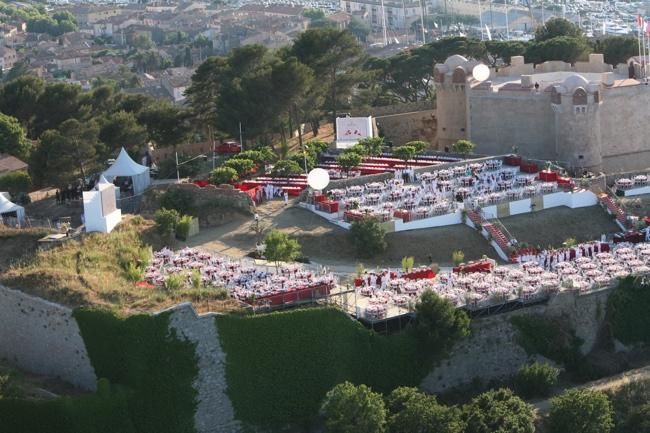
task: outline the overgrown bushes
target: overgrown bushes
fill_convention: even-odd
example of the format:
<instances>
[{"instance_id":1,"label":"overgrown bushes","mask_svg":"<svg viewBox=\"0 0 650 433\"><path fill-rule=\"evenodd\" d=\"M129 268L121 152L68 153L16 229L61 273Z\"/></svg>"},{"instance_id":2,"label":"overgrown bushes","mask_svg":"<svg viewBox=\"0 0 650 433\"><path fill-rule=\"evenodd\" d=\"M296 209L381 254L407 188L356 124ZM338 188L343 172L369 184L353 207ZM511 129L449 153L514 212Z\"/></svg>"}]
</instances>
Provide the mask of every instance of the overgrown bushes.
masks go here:
<instances>
[{"instance_id":1,"label":"overgrown bushes","mask_svg":"<svg viewBox=\"0 0 650 433\"><path fill-rule=\"evenodd\" d=\"M173 189L165 192L160 199L160 208L172 209L177 211L180 214L189 214L193 211L194 203L194 199L192 193L188 191L179 189Z\"/></svg>"},{"instance_id":2,"label":"overgrown bushes","mask_svg":"<svg viewBox=\"0 0 650 433\"><path fill-rule=\"evenodd\" d=\"M602 392L589 390L572 389L551 400L551 409L549 417L549 429L550 433L609 433L613 426L613 413L611 405L606 395Z\"/></svg>"},{"instance_id":3,"label":"overgrown bushes","mask_svg":"<svg viewBox=\"0 0 650 433\"><path fill-rule=\"evenodd\" d=\"M548 396L553 388L557 385L559 373L560 370L548 364L535 362L535 363L521 367L518 371L515 377L515 388L518 394L526 398L539 397L544 397Z\"/></svg>"},{"instance_id":4,"label":"overgrown bushes","mask_svg":"<svg viewBox=\"0 0 650 433\"><path fill-rule=\"evenodd\" d=\"M373 218L365 218L361 221L356 221L352 223L349 232L350 238L359 257L372 257L385 251L387 246L385 239L386 232L379 222Z\"/></svg>"},{"instance_id":5,"label":"overgrown bushes","mask_svg":"<svg viewBox=\"0 0 650 433\"><path fill-rule=\"evenodd\" d=\"M608 318L613 336L625 344L643 343L647 344L650 343L650 316L647 311L650 311L650 287L637 283L633 277L629 277L620 281L617 289L613 291L608 300Z\"/></svg>"}]
</instances>

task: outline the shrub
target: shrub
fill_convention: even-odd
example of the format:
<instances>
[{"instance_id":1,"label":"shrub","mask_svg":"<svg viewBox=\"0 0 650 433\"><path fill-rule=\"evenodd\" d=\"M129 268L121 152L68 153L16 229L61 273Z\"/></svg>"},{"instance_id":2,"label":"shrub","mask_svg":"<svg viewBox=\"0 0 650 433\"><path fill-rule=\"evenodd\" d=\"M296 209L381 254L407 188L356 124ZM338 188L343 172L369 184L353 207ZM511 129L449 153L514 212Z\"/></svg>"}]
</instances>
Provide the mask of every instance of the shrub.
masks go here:
<instances>
[{"instance_id":1,"label":"shrub","mask_svg":"<svg viewBox=\"0 0 650 433\"><path fill-rule=\"evenodd\" d=\"M557 320L546 317L535 315L520 315L512 318L511 322L519 332L519 343L529 355L539 354L560 364L564 365L569 369L574 370L582 365L583 357L580 351L580 348L583 342L575 333Z\"/></svg>"},{"instance_id":2,"label":"shrub","mask_svg":"<svg viewBox=\"0 0 650 433\"><path fill-rule=\"evenodd\" d=\"M416 147L405 145L397 147L393 152L393 155L398 158L403 160L403 161L407 162L415 157L416 151Z\"/></svg>"},{"instance_id":3,"label":"shrub","mask_svg":"<svg viewBox=\"0 0 650 433\"><path fill-rule=\"evenodd\" d=\"M613 412L611 404L604 393L597 391L578 389L571 389L558 396L551 399L551 408L549 418L549 429L550 433L609 433L613 426Z\"/></svg>"},{"instance_id":4,"label":"shrub","mask_svg":"<svg viewBox=\"0 0 650 433\"><path fill-rule=\"evenodd\" d=\"M16 383L14 378L12 374L6 374L4 375L0 375L0 399L15 398L19 398L23 396L21 390Z\"/></svg>"},{"instance_id":5,"label":"shrub","mask_svg":"<svg viewBox=\"0 0 650 433\"><path fill-rule=\"evenodd\" d=\"M191 192L179 189L173 189L165 192L160 199L160 207L163 208L176 210L180 214L188 214L193 210L194 198Z\"/></svg>"},{"instance_id":6,"label":"shrub","mask_svg":"<svg viewBox=\"0 0 650 433\"><path fill-rule=\"evenodd\" d=\"M342 154L348 154L353 153L358 155L362 157L368 156L368 152L367 148L362 145L358 143L354 145L353 146L343 150Z\"/></svg>"},{"instance_id":7,"label":"shrub","mask_svg":"<svg viewBox=\"0 0 650 433\"><path fill-rule=\"evenodd\" d=\"M125 271L125 276L128 280L133 282L142 281L144 277L144 272L143 268L133 263L129 263Z\"/></svg>"},{"instance_id":8,"label":"shrub","mask_svg":"<svg viewBox=\"0 0 650 433\"><path fill-rule=\"evenodd\" d=\"M264 254L266 259L273 262L288 262L292 261L300 255L300 246L296 240L290 239L287 234L278 230L271 230L266 236L264 242L265 246L266 246Z\"/></svg>"},{"instance_id":9,"label":"shrub","mask_svg":"<svg viewBox=\"0 0 650 433\"><path fill-rule=\"evenodd\" d=\"M156 223L157 231L162 235L168 236L175 232L178 222L180 218L179 212L173 209L169 209L161 208L155 212L154 219Z\"/></svg>"},{"instance_id":10,"label":"shrub","mask_svg":"<svg viewBox=\"0 0 650 433\"><path fill-rule=\"evenodd\" d=\"M176 228L176 234L177 238L181 239L186 241L189 237L190 230L192 225L193 217L189 215L185 215L180 217L177 223Z\"/></svg>"},{"instance_id":11,"label":"shrub","mask_svg":"<svg viewBox=\"0 0 650 433\"><path fill-rule=\"evenodd\" d=\"M32 182L31 178L28 173L20 171L16 171L3 175L5 176L0 177L0 191L7 191L13 196L19 193L25 193L30 191L32 187Z\"/></svg>"},{"instance_id":12,"label":"shrub","mask_svg":"<svg viewBox=\"0 0 650 433\"><path fill-rule=\"evenodd\" d=\"M69 433L88 432L189 433L194 433L194 415L197 403L197 394L193 384L198 374L197 357L194 344L184 338L180 338L169 325L170 313L154 315L133 315L126 318L117 317L111 312L81 309L73 313L78 324L93 367L98 377L107 379L116 386L117 399L111 399L116 410L110 408L100 390L97 396L98 401L91 400L87 403L108 416L95 419L92 411L80 405L77 412L85 419L96 426L95 430L81 427L71 429ZM130 419L134 427L131 431L119 425ZM70 400L69 410L75 410L74 402L87 400ZM126 387L127 393L117 392L122 387ZM57 431L50 429L45 429L41 431Z\"/></svg>"},{"instance_id":13,"label":"shrub","mask_svg":"<svg viewBox=\"0 0 650 433\"><path fill-rule=\"evenodd\" d=\"M228 184L232 182L236 182L238 179L237 171L231 167L218 167L211 171L209 178L210 183L214 185Z\"/></svg>"},{"instance_id":14,"label":"shrub","mask_svg":"<svg viewBox=\"0 0 650 433\"><path fill-rule=\"evenodd\" d=\"M185 283L185 276L181 274L170 274L165 278L164 285L165 289L169 292L174 292L179 290L184 287Z\"/></svg>"},{"instance_id":15,"label":"shrub","mask_svg":"<svg viewBox=\"0 0 650 433\"><path fill-rule=\"evenodd\" d=\"M275 163L271 172L273 176L280 177L285 177L302 173L301 167L295 161L291 160L280 160Z\"/></svg>"},{"instance_id":16,"label":"shrub","mask_svg":"<svg viewBox=\"0 0 650 433\"><path fill-rule=\"evenodd\" d=\"M380 394L373 392L369 387L363 385L356 386L349 382L345 382L335 386L326 395L321 408L321 412L325 420L325 427L329 433L381 433L385 430L386 420L386 413L384 403Z\"/></svg>"},{"instance_id":17,"label":"shrub","mask_svg":"<svg viewBox=\"0 0 650 433\"><path fill-rule=\"evenodd\" d=\"M452 261L455 266L457 266L463 263L465 257L464 252L460 250L457 250L452 252Z\"/></svg>"},{"instance_id":18,"label":"shrub","mask_svg":"<svg viewBox=\"0 0 650 433\"><path fill-rule=\"evenodd\" d=\"M548 364L535 362L535 363L521 367L518 371L515 377L515 388L517 392L525 398L540 397L548 396L553 387L557 386L559 371L560 370Z\"/></svg>"},{"instance_id":19,"label":"shrub","mask_svg":"<svg viewBox=\"0 0 650 433\"><path fill-rule=\"evenodd\" d=\"M248 150L240 152L236 155L237 159L247 159L253 161L255 165L260 166L258 165L264 164L265 160L263 153L257 150Z\"/></svg>"},{"instance_id":20,"label":"shrub","mask_svg":"<svg viewBox=\"0 0 650 433\"><path fill-rule=\"evenodd\" d=\"M236 157L227 160L223 163L223 167L228 167L234 169L239 177L243 177L250 173L254 169L255 164L252 160L248 159L241 159Z\"/></svg>"},{"instance_id":21,"label":"shrub","mask_svg":"<svg viewBox=\"0 0 650 433\"><path fill-rule=\"evenodd\" d=\"M534 422L535 417L532 407L515 395L509 389L503 388L486 392L476 397L467 405L463 409L463 417L466 423L465 433L534 433ZM566 433L572 430L565 430Z\"/></svg>"},{"instance_id":22,"label":"shrub","mask_svg":"<svg viewBox=\"0 0 650 433\"><path fill-rule=\"evenodd\" d=\"M650 433L650 403L646 403L642 405L634 407L626 414L624 418L617 423L615 431L623 433Z\"/></svg>"},{"instance_id":23,"label":"shrub","mask_svg":"<svg viewBox=\"0 0 650 433\"><path fill-rule=\"evenodd\" d=\"M644 379L630 382L619 387L612 391L608 391L609 400L611 401L615 416L615 425L625 424L625 419L636 409L650 402L650 379ZM632 429L630 430L618 428L616 430L622 433L626 433L636 430Z\"/></svg>"},{"instance_id":24,"label":"shrub","mask_svg":"<svg viewBox=\"0 0 650 433\"><path fill-rule=\"evenodd\" d=\"M462 140L462 139L455 142L452 146L452 151L461 155L468 155L474 152L475 144L468 140Z\"/></svg>"},{"instance_id":25,"label":"shrub","mask_svg":"<svg viewBox=\"0 0 650 433\"><path fill-rule=\"evenodd\" d=\"M650 293L649 286L638 284L631 276L620 281L617 289L609 296L607 308L610 326L612 330L613 336L625 344L643 343L647 344L650 343L650 315L647 313L650 309Z\"/></svg>"},{"instance_id":26,"label":"shrub","mask_svg":"<svg viewBox=\"0 0 650 433\"><path fill-rule=\"evenodd\" d=\"M405 146L410 146L415 148L416 152L416 153L420 153L424 151L430 145L426 142L418 140L412 141L405 143Z\"/></svg>"},{"instance_id":27,"label":"shrub","mask_svg":"<svg viewBox=\"0 0 650 433\"><path fill-rule=\"evenodd\" d=\"M202 288L203 288L203 282L201 273L197 269L193 270L190 276L191 287L194 289L198 290Z\"/></svg>"},{"instance_id":28,"label":"shrub","mask_svg":"<svg viewBox=\"0 0 650 433\"><path fill-rule=\"evenodd\" d=\"M434 292L430 290L426 290L417 301L415 309L416 313L416 324L415 331L427 350L434 353L443 354L450 350L456 342L468 336L470 332L470 320L465 311L457 308L448 300L442 298Z\"/></svg>"},{"instance_id":29,"label":"shrub","mask_svg":"<svg viewBox=\"0 0 650 433\"><path fill-rule=\"evenodd\" d=\"M304 143L305 147L310 150L316 155L320 155L328 151L329 147L329 144L323 140L319 139L312 139Z\"/></svg>"},{"instance_id":30,"label":"shrub","mask_svg":"<svg viewBox=\"0 0 650 433\"><path fill-rule=\"evenodd\" d=\"M375 218L365 218L360 221L356 221L352 223L349 232L349 236L358 256L363 257L372 257L385 251L387 247L385 239L385 230Z\"/></svg>"},{"instance_id":31,"label":"shrub","mask_svg":"<svg viewBox=\"0 0 650 433\"><path fill-rule=\"evenodd\" d=\"M368 137L370 138L365 138L358 141L358 145L363 146L366 150L366 154L370 156L378 156L382 154L384 146L384 137Z\"/></svg>"},{"instance_id":32,"label":"shrub","mask_svg":"<svg viewBox=\"0 0 650 433\"><path fill-rule=\"evenodd\" d=\"M410 256L411 257L403 257L401 261L402 268L404 272L409 272L414 266L414 257Z\"/></svg>"},{"instance_id":33,"label":"shrub","mask_svg":"<svg viewBox=\"0 0 650 433\"><path fill-rule=\"evenodd\" d=\"M343 153L337 156L337 162L340 166L346 173L360 165L362 161L362 157L359 154L351 152L346 152L348 153Z\"/></svg>"},{"instance_id":34,"label":"shrub","mask_svg":"<svg viewBox=\"0 0 650 433\"><path fill-rule=\"evenodd\" d=\"M312 170L316 165L316 155L308 150L303 151L298 151L294 153L289 156L289 160L294 162L301 168L301 172L305 170L305 162L307 171Z\"/></svg>"}]
</instances>

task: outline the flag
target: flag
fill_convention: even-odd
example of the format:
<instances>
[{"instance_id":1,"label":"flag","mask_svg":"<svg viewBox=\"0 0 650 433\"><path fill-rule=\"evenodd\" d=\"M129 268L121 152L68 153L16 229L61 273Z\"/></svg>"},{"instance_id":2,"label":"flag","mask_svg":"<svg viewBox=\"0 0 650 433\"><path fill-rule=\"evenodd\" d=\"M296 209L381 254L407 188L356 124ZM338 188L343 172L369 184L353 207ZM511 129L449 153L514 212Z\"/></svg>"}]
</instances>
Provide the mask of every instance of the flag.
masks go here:
<instances>
[{"instance_id":1,"label":"flag","mask_svg":"<svg viewBox=\"0 0 650 433\"><path fill-rule=\"evenodd\" d=\"M487 23L485 26L486 30L486 34L489 41L493 40L492 39L491 33L489 27L488 29Z\"/></svg>"},{"instance_id":2,"label":"flag","mask_svg":"<svg viewBox=\"0 0 650 433\"><path fill-rule=\"evenodd\" d=\"M644 22L644 29L643 29L645 33L650 35L650 20L649 22L648 20Z\"/></svg>"},{"instance_id":3,"label":"flag","mask_svg":"<svg viewBox=\"0 0 650 433\"><path fill-rule=\"evenodd\" d=\"M636 20L637 27L641 28L643 25L643 17L642 19L641 15L637 15Z\"/></svg>"}]
</instances>

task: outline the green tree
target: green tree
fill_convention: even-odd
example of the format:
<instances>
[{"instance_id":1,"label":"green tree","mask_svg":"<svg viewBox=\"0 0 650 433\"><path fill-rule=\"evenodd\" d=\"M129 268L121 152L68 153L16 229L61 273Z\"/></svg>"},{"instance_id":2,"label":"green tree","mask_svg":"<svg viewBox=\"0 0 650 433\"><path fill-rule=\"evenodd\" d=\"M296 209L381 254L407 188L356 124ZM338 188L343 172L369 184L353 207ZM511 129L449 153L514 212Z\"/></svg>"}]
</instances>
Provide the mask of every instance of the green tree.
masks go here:
<instances>
[{"instance_id":1,"label":"green tree","mask_svg":"<svg viewBox=\"0 0 650 433\"><path fill-rule=\"evenodd\" d=\"M248 175L255 166L255 164L252 160L248 159L243 159L236 157L227 160L223 163L223 167L228 167L234 169L239 177L244 177Z\"/></svg>"},{"instance_id":2,"label":"green tree","mask_svg":"<svg viewBox=\"0 0 650 433\"><path fill-rule=\"evenodd\" d=\"M470 332L470 320L465 311L458 309L448 300L442 298L432 291L427 289L418 300L415 307L417 322L415 329L416 334L424 343L429 351L435 353L447 353L453 346L458 341L468 336Z\"/></svg>"},{"instance_id":3,"label":"green tree","mask_svg":"<svg viewBox=\"0 0 650 433\"><path fill-rule=\"evenodd\" d=\"M537 64L552 60L558 60L570 63L574 63L579 60L584 58L591 52L591 48L585 39L575 37L561 36L550 39L546 39L539 42L533 42L528 45L525 55L527 61Z\"/></svg>"},{"instance_id":4,"label":"green tree","mask_svg":"<svg viewBox=\"0 0 650 433\"><path fill-rule=\"evenodd\" d=\"M325 141L320 139L313 139L304 143L305 148L309 149L311 151L316 155L319 156L322 154L327 152L329 148L329 144Z\"/></svg>"},{"instance_id":5,"label":"green tree","mask_svg":"<svg viewBox=\"0 0 650 433\"><path fill-rule=\"evenodd\" d=\"M213 170L212 170L209 176L209 180L211 184L216 185L226 184L237 181L238 179L237 171L233 168L229 167L219 167Z\"/></svg>"},{"instance_id":6,"label":"green tree","mask_svg":"<svg viewBox=\"0 0 650 433\"><path fill-rule=\"evenodd\" d=\"M370 26L364 22L358 19L353 17L350 21L346 29L353 34L358 40L362 42L366 42L368 36L371 32Z\"/></svg>"},{"instance_id":7,"label":"green tree","mask_svg":"<svg viewBox=\"0 0 650 433\"><path fill-rule=\"evenodd\" d=\"M349 31L330 28L320 28L316 29L310 29L300 34L294 42L291 52L296 56L298 60L309 67L313 71L315 78L313 86L325 96L325 107L331 114L331 120L334 125L339 107L351 94L352 88L360 79L363 75L360 69L362 49L354 36Z\"/></svg>"},{"instance_id":8,"label":"green tree","mask_svg":"<svg viewBox=\"0 0 650 433\"><path fill-rule=\"evenodd\" d=\"M407 146L411 146L415 148L416 149L416 153L420 153L424 151L429 147L429 143L423 141L417 140L415 141L410 141L404 144Z\"/></svg>"},{"instance_id":9,"label":"green tree","mask_svg":"<svg viewBox=\"0 0 650 433\"><path fill-rule=\"evenodd\" d=\"M463 410L463 414L466 424L465 433L531 433L535 432L534 421L535 417L532 407L516 396L509 389L503 388L486 392L474 398ZM573 430L561 430L566 433Z\"/></svg>"},{"instance_id":10,"label":"green tree","mask_svg":"<svg viewBox=\"0 0 650 433\"><path fill-rule=\"evenodd\" d=\"M385 239L385 230L377 220L373 218L365 218L360 221L356 221L352 223L349 232L349 236L354 247L359 257L372 257L385 251L387 246Z\"/></svg>"},{"instance_id":11,"label":"green tree","mask_svg":"<svg viewBox=\"0 0 650 433\"><path fill-rule=\"evenodd\" d=\"M281 177L285 177L302 173L302 169L295 160L280 160L275 163L271 172L273 176Z\"/></svg>"},{"instance_id":12,"label":"green tree","mask_svg":"<svg viewBox=\"0 0 650 433\"><path fill-rule=\"evenodd\" d=\"M468 140L462 140L462 139L455 142L452 146L452 151L461 155L466 156L474 152L475 144Z\"/></svg>"},{"instance_id":13,"label":"green tree","mask_svg":"<svg viewBox=\"0 0 650 433\"><path fill-rule=\"evenodd\" d=\"M347 173L351 170L359 166L362 162L362 158L359 154L352 152L344 152L337 156L336 160L340 167Z\"/></svg>"},{"instance_id":14,"label":"green tree","mask_svg":"<svg viewBox=\"0 0 650 433\"><path fill-rule=\"evenodd\" d=\"M564 433L568 432L577 433L608 433L612 430L613 424L613 412L611 404L604 393L597 391L578 389L571 389L558 396L551 399L551 408L549 416L549 429L550 433Z\"/></svg>"},{"instance_id":15,"label":"green tree","mask_svg":"<svg viewBox=\"0 0 650 433\"><path fill-rule=\"evenodd\" d=\"M172 209L168 209L162 208L155 212L154 219L158 233L165 236L170 236L175 233L176 227L180 219L180 215L177 210Z\"/></svg>"},{"instance_id":16,"label":"green tree","mask_svg":"<svg viewBox=\"0 0 650 433\"><path fill-rule=\"evenodd\" d=\"M518 394L526 398L539 397L545 397L549 395L551 391L558 383L559 369L548 364L536 362L529 365L522 366L518 371L515 377L515 388Z\"/></svg>"},{"instance_id":17,"label":"green tree","mask_svg":"<svg viewBox=\"0 0 650 433\"><path fill-rule=\"evenodd\" d=\"M370 156L379 156L383 153L384 145L384 141L383 137L370 137L359 140L357 144L364 147L366 150L366 154Z\"/></svg>"},{"instance_id":18,"label":"green tree","mask_svg":"<svg viewBox=\"0 0 650 433\"><path fill-rule=\"evenodd\" d=\"M276 266L281 262L289 262L294 260L301 255L300 246L296 240L292 239L284 232L277 230L271 230L266 236L264 241L265 247L264 257L269 261L275 262Z\"/></svg>"},{"instance_id":19,"label":"green tree","mask_svg":"<svg viewBox=\"0 0 650 433\"><path fill-rule=\"evenodd\" d=\"M40 96L44 89L44 84L42 80L36 77L29 75L25 75L5 83L0 90L0 111L5 114L17 118L26 130L30 137L34 137L31 133L32 123L37 112L38 101Z\"/></svg>"},{"instance_id":20,"label":"green tree","mask_svg":"<svg viewBox=\"0 0 650 433\"><path fill-rule=\"evenodd\" d=\"M30 191L32 186L31 178L28 173L20 171L15 171L0 177L0 191L7 191L13 196L20 193L25 193Z\"/></svg>"},{"instance_id":21,"label":"green tree","mask_svg":"<svg viewBox=\"0 0 650 433\"><path fill-rule=\"evenodd\" d=\"M321 408L321 412L325 420L325 426L328 433L384 433L386 425L386 413L384 403L380 394L374 392L368 387L364 385L356 386L349 382L345 382L335 386L326 395Z\"/></svg>"},{"instance_id":22,"label":"green tree","mask_svg":"<svg viewBox=\"0 0 650 433\"><path fill-rule=\"evenodd\" d=\"M398 158L403 160L406 164L410 160L412 160L415 156L417 151L415 147L407 145L403 145L398 147L393 151L393 155Z\"/></svg>"},{"instance_id":23,"label":"green tree","mask_svg":"<svg viewBox=\"0 0 650 433\"><path fill-rule=\"evenodd\" d=\"M615 431L622 433L650 433L650 403L646 403L639 406L633 407L625 416L622 420L617 423Z\"/></svg>"},{"instance_id":24,"label":"green tree","mask_svg":"<svg viewBox=\"0 0 650 433\"><path fill-rule=\"evenodd\" d=\"M194 207L194 196L188 190L175 189L168 190L160 197L160 208L175 210L182 215L191 213Z\"/></svg>"},{"instance_id":25,"label":"green tree","mask_svg":"<svg viewBox=\"0 0 650 433\"><path fill-rule=\"evenodd\" d=\"M81 108L80 103L81 87L76 85L65 83L54 83L46 86L43 92L39 95L36 107L36 116L34 123L36 135L40 135L44 131L48 129L56 129L65 121L71 119L81 119L87 112L87 108Z\"/></svg>"},{"instance_id":26,"label":"green tree","mask_svg":"<svg viewBox=\"0 0 650 433\"><path fill-rule=\"evenodd\" d=\"M119 111L110 114L101 120L101 125L99 133L99 138L106 146L109 152L114 151L122 147L132 152L141 150L147 139L147 130L137 120L134 114L123 111Z\"/></svg>"},{"instance_id":27,"label":"green tree","mask_svg":"<svg viewBox=\"0 0 650 433\"><path fill-rule=\"evenodd\" d=\"M386 400L391 402L387 406L397 410L390 410L388 422L388 432L393 433L462 433L465 425L461 419L461 411L454 407L449 407L439 404L434 396L426 395L420 392L415 388L402 388L394 389Z\"/></svg>"},{"instance_id":28,"label":"green tree","mask_svg":"<svg viewBox=\"0 0 650 433\"><path fill-rule=\"evenodd\" d=\"M597 51L603 53L605 62L613 66L623 63L627 63L631 57L638 55L638 46L637 39L635 38L623 36L611 36L613 37L608 37L601 41Z\"/></svg>"},{"instance_id":29,"label":"green tree","mask_svg":"<svg viewBox=\"0 0 650 433\"><path fill-rule=\"evenodd\" d=\"M501 64L508 66L511 62L511 58L514 56L524 56L526 49L526 43L519 41L508 41L492 40L484 42L487 52L488 63L492 67L497 67Z\"/></svg>"},{"instance_id":30,"label":"green tree","mask_svg":"<svg viewBox=\"0 0 650 433\"><path fill-rule=\"evenodd\" d=\"M130 45L137 49L148 50L154 47L154 44L151 38L148 34L137 34L133 39Z\"/></svg>"},{"instance_id":31,"label":"green tree","mask_svg":"<svg viewBox=\"0 0 650 433\"><path fill-rule=\"evenodd\" d=\"M325 14L323 10L319 8L306 8L303 12L303 16L304 16L312 20L323 19L325 18Z\"/></svg>"},{"instance_id":32,"label":"green tree","mask_svg":"<svg viewBox=\"0 0 650 433\"><path fill-rule=\"evenodd\" d=\"M0 153L4 153L9 154L21 159L24 159L28 157L31 147L31 143L26 137L24 129L16 118L0 113Z\"/></svg>"},{"instance_id":33,"label":"green tree","mask_svg":"<svg viewBox=\"0 0 650 433\"><path fill-rule=\"evenodd\" d=\"M148 106L142 110L138 116L138 121L145 126L151 139L160 147L166 147L175 146L185 140L188 136L191 129L187 120L188 114L185 110L173 105L167 101L157 101L156 103Z\"/></svg>"},{"instance_id":34,"label":"green tree","mask_svg":"<svg viewBox=\"0 0 650 433\"><path fill-rule=\"evenodd\" d=\"M563 18L554 17L546 21L543 26L538 27L535 33L535 41L539 42L549 40L557 37L584 38L582 31L578 26Z\"/></svg>"}]
</instances>

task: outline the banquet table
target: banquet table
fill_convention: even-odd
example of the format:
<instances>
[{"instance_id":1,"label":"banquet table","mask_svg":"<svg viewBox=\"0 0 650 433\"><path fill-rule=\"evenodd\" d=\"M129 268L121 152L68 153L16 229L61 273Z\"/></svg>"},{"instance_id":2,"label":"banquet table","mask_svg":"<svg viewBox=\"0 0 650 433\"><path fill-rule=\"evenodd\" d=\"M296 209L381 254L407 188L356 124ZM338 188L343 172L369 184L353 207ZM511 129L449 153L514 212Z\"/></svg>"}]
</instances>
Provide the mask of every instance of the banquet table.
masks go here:
<instances>
[{"instance_id":1,"label":"banquet table","mask_svg":"<svg viewBox=\"0 0 650 433\"><path fill-rule=\"evenodd\" d=\"M547 182L556 182L558 177L558 173L549 170L545 170L540 172L539 173L539 177L540 181Z\"/></svg>"},{"instance_id":2,"label":"banquet table","mask_svg":"<svg viewBox=\"0 0 650 433\"><path fill-rule=\"evenodd\" d=\"M320 203L319 202L317 206L318 210L329 213L337 213L339 210L339 203L337 202L332 200L328 200Z\"/></svg>"},{"instance_id":3,"label":"banquet table","mask_svg":"<svg viewBox=\"0 0 650 433\"><path fill-rule=\"evenodd\" d=\"M525 173L535 173L539 172L539 168L538 168L537 164L530 162L522 162L520 165L520 171L524 172Z\"/></svg>"},{"instance_id":4,"label":"banquet table","mask_svg":"<svg viewBox=\"0 0 650 433\"><path fill-rule=\"evenodd\" d=\"M399 209L394 211L393 216L397 219L402 219L404 223L405 222L409 222L411 220L410 213L408 210L403 209Z\"/></svg>"},{"instance_id":5,"label":"banquet table","mask_svg":"<svg viewBox=\"0 0 650 433\"><path fill-rule=\"evenodd\" d=\"M504 162L506 165L513 166L517 167L521 165L522 161L522 157L515 155L509 155L504 158Z\"/></svg>"}]
</instances>

